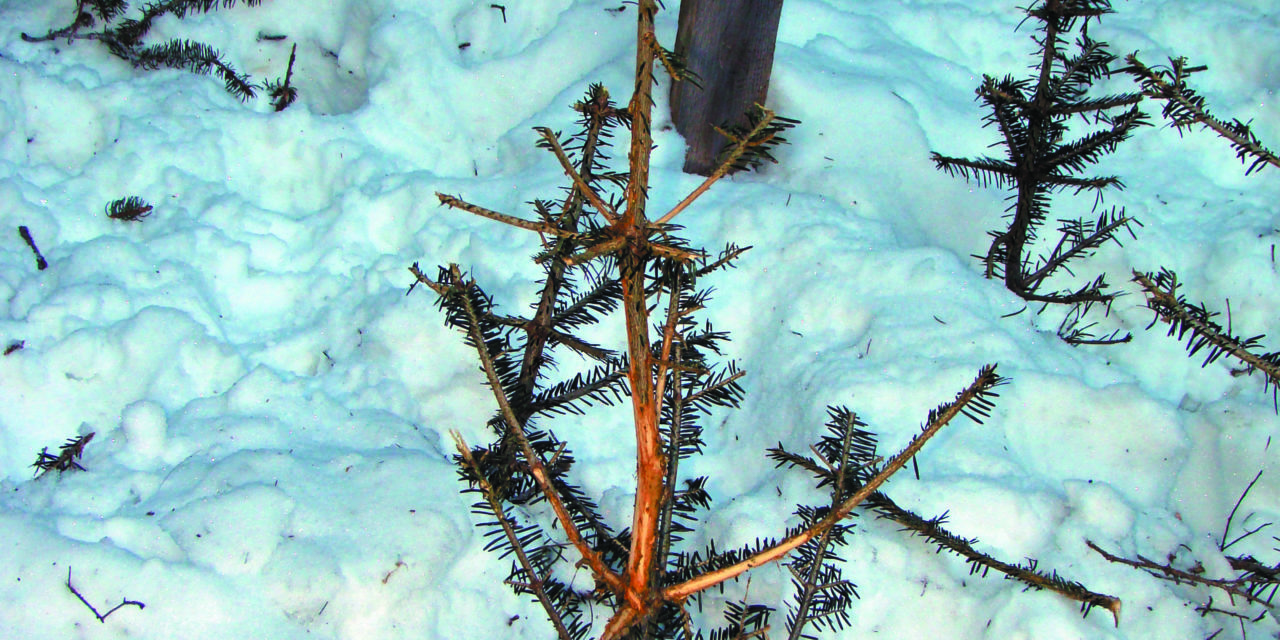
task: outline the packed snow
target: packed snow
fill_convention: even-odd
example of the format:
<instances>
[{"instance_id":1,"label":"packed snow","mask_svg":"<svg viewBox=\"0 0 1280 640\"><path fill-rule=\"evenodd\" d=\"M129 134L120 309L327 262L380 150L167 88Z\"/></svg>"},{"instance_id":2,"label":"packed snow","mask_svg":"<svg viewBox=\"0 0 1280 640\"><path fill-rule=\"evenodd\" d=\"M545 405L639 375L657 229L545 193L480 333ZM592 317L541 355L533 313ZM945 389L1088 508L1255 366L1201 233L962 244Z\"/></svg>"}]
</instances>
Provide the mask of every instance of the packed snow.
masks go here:
<instances>
[{"instance_id":1,"label":"packed snow","mask_svg":"<svg viewBox=\"0 0 1280 640\"><path fill-rule=\"evenodd\" d=\"M534 145L533 126L573 129L572 103L599 81L623 104L632 86L635 7L612 0L545 0L497 7L467 0L273 0L158 22L148 42L180 37L209 43L257 81L281 78L295 43L298 103L276 114L263 96L241 104L216 79L180 71L138 71L92 40L22 41L70 23L76 2L0 2L0 343L0 440L0 636L7 638L552 638L538 605L503 586L510 562L485 552L451 460L450 429L481 443L494 404L460 335L445 328L429 291L410 288L409 265L462 264L510 312L522 312L534 295L536 235L438 206L437 190L516 215L564 183L558 163ZM1247 178L1227 143L1208 133L1148 127L1093 171L1120 175L1127 187L1106 197L1143 222L1136 237L1074 265L1078 281L1102 272L1127 292L1103 324L1135 334L1129 345L1073 348L1054 334L1060 316L1029 309L976 261L1001 223L1007 196L936 172L928 155L981 156L995 139L973 94L983 75L1026 74L1034 44L1016 1L786 0L768 105L800 122L774 166L723 181L678 220L698 246L754 245L734 269L717 275L708 318L733 334L732 354L748 372L745 404L707 424L708 454L689 467L710 477L714 504L701 538L723 548L782 533L797 501L822 502L807 475L774 468L763 452L780 442L801 450L824 431L827 404L854 408L893 452L988 362L1009 378L988 421L951 424L919 456L920 479L902 473L886 492L926 517L948 512L951 530L1012 563L1027 559L1125 602L1118 627L1109 614L990 575L866 515L842 556L860 595L841 638L1191 638L1240 636L1235 619L1196 611L1201 604L1257 615L1219 593L1160 581L1089 551L1086 539L1122 555L1201 564L1207 576L1231 575L1219 547L1230 510L1258 470L1264 472L1237 512L1228 538L1280 518L1280 479L1267 464L1278 418L1258 376L1235 376L1226 358L1201 369L1147 312L1129 272L1177 270L1190 298L1227 310L1236 333L1280 335L1275 254L1280 175L1273 167ZM1280 17L1271 0L1127 0L1089 32L1121 55L1138 49L1150 65L1177 54L1210 67L1194 83L1217 113L1251 121L1261 140L1280 145ZM577 479L621 529L629 520L634 465L626 407L554 423L580 459ZM655 116L652 209L674 204L702 180L680 172L684 144L670 124L662 75ZM781 607L790 596L786 568L770 565L707 600L747 599ZM32 459L93 431L77 470L35 476ZM135 194L155 206L139 223L108 219L105 204ZM1276 562L1269 528L1230 549ZM1054 211L1062 217L1089 215L1092 197L1062 195ZM662 41L674 42L678 1L669 0L657 23ZM26 226L49 265L42 271L16 227ZM102 612L130 599L101 623L66 585ZM1254 638L1277 633L1270 619L1248 626Z\"/></svg>"}]
</instances>

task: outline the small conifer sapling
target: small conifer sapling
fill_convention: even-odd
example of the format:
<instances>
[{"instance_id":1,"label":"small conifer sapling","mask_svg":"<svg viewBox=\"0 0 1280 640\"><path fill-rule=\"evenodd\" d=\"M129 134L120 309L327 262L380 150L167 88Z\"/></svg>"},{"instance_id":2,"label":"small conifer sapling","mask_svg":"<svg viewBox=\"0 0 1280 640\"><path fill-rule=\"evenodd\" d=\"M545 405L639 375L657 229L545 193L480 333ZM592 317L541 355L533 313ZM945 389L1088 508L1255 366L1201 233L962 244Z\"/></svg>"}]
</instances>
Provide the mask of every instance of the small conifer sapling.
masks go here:
<instances>
[{"instance_id":1,"label":"small conifer sapling","mask_svg":"<svg viewBox=\"0 0 1280 640\"><path fill-rule=\"evenodd\" d=\"M1093 192L1100 204L1104 190L1124 186L1116 176L1080 176L1084 169L1113 151L1139 127L1149 123L1137 106L1143 95L1134 92L1093 97L1088 93L1094 83L1111 75L1114 58L1105 45L1088 37L1087 24L1112 11L1108 0L1040 0L1026 9L1028 17L1039 24L1035 41L1039 48L1031 78L985 76L976 96L990 111L983 121L1000 135L995 145L1005 149L1005 157L959 158L933 153L932 157L938 169L966 179L1011 190L1007 229L990 233L993 242L982 257L988 277L1001 277L1008 289L1030 303L1072 305L1076 311L1064 323L1059 334L1070 343L1110 344L1130 339L1117 333L1098 339L1087 331L1091 324L1079 324L1083 315L1096 304L1108 309L1117 294L1109 291L1103 275L1073 289L1046 292L1044 288L1056 272L1070 272L1068 263L1088 256L1122 230L1132 233L1133 220L1120 208L1102 212L1094 219L1060 219L1059 236L1046 253L1033 256L1041 227L1047 220L1053 194L1064 190ZM1069 122L1077 118L1093 127L1093 131L1071 140ZM1065 39L1079 26L1079 34L1072 54Z\"/></svg>"},{"instance_id":2,"label":"small conifer sapling","mask_svg":"<svg viewBox=\"0 0 1280 640\"><path fill-rule=\"evenodd\" d=\"M537 128L537 145L552 154L569 183L557 198L532 201L533 217L505 214L448 194L436 194L443 205L536 233L541 244L534 258L545 270L529 315L504 314L478 283L456 265L441 266L433 276L412 265L415 282L435 291L446 325L458 330L477 354L483 378L498 408L488 422L494 441L473 447L454 431L459 470L488 549L512 560L507 585L539 602L560 639L699 638L693 608L706 592L767 562L787 562L799 590L787 620L791 638L807 637L807 629L840 628L855 591L836 566L840 559L833 551L850 534L849 515L864 504L891 510L881 490L887 480L914 459L929 439L960 415L980 422L987 414L1002 378L988 365L951 400L930 411L919 433L897 454L880 457L862 423L848 410L833 408L827 435L814 445L815 457L790 453L781 445L770 453L779 464L807 469L831 495L827 505L798 508L799 524L739 548L694 547L689 535L711 502L704 477L688 477L684 460L703 451L702 422L710 411L737 406L742 394L738 365L718 360L729 336L696 316L711 301L703 279L736 262L747 249L730 244L714 255L689 245L673 221L730 170L768 160L793 122L757 105L743 126L723 131L729 138L717 169L687 196L659 215L649 213L650 122L655 65L662 64L675 82L685 77L677 58L657 44L653 25L656 1L640 0L637 6L637 50L634 92L626 108L615 106L605 88L595 84L574 107L579 115L577 131L567 137L546 128ZM630 522L620 530L573 481L573 450L546 423L558 415L584 413L597 405L629 405L636 455L635 469L618 470L619 483L635 480ZM760 637L769 627L770 607L740 599L726 606L724 625L708 634L717 639ZM1117 614L1120 602L1050 575L1042 584L1076 598L1086 610L1098 604ZM591 342L581 330L620 314L627 344L617 349ZM620 125L630 130L627 172L611 171L607 161L613 135ZM582 357L586 369L555 381L554 375L565 353ZM931 539L939 529L918 525L916 532ZM990 568L983 555L974 565Z\"/></svg>"}]
</instances>

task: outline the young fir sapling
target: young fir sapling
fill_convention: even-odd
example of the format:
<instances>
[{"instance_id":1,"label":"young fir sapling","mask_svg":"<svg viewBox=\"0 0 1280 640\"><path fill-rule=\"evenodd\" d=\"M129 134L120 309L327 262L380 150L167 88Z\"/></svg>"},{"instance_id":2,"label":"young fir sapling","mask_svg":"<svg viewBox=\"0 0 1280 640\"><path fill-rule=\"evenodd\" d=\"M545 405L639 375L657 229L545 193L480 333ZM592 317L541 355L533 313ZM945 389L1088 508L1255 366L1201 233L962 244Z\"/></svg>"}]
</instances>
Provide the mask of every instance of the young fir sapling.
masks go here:
<instances>
[{"instance_id":1,"label":"young fir sapling","mask_svg":"<svg viewBox=\"0 0 1280 640\"><path fill-rule=\"evenodd\" d=\"M577 105L580 131L566 138L545 128L538 128L538 145L554 155L570 182L561 199L533 201L533 220L494 211L451 195L437 194L442 204L540 234L542 246L535 258L546 270L530 317L501 314L484 290L455 264L440 268L434 278L411 266L416 281L437 293L446 324L463 332L499 408L488 423L496 439L486 446L469 446L454 432L464 490L479 497L472 510L489 541L485 548L513 560L508 585L539 601L559 638L700 638L687 604L758 565L787 559L798 591L787 620L791 638L810 637L806 628L840 627L846 622L855 587L841 576L835 551L852 531L846 520L859 505L889 515L941 547L967 555L976 572L994 568L1038 588L1050 588L1082 602L1085 611L1100 605L1118 616L1119 601L1033 568L1003 564L972 549L971 542L945 533L940 519L926 520L897 507L880 490L886 480L913 459L931 437L960 414L981 422L1002 380L989 365L952 400L930 412L920 433L898 454L882 459L865 424L845 408L832 408L827 434L811 447L812 458L777 447L768 453L779 464L808 470L831 495L828 504L797 508L798 525L739 549L689 549L686 538L711 501L704 478L682 477L681 462L703 450L701 421L713 408L737 406L742 393L736 364L715 362L729 336L695 317L710 299L701 279L731 264L747 250L730 244L714 258L684 241L672 220L729 171L764 161L794 123L758 106L743 126L726 131L730 138L717 169L685 198L656 218L648 213L651 96L655 64L660 62L677 82L683 73L678 60L656 42L653 23L657 2L639 1L634 94L626 108L616 107L603 87L593 85ZM630 527L619 531L569 476L576 461L566 442L543 423L550 417L623 402L629 398L636 445L636 487ZM709 633L711 638L752 638L768 628L769 607L742 601L728 605L725 626ZM620 311L628 342L614 351L583 338L581 331ZM619 125L631 129L627 172L610 171L606 161L612 135ZM564 350L593 362L586 370L554 384L549 379ZM575 583L565 570L571 565L589 570L592 584ZM592 617L597 604L610 612L602 624Z\"/></svg>"},{"instance_id":2,"label":"young fir sapling","mask_svg":"<svg viewBox=\"0 0 1280 640\"><path fill-rule=\"evenodd\" d=\"M1116 60L1105 43L1092 40L1087 33L1088 22L1112 11L1108 0L1044 0L1025 9L1028 17L1038 22L1039 36L1032 36L1038 47L1030 79L984 77L976 96L990 109L983 126L995 126L1001 138L992 146L1003 146L1006 157L956 158L934 152L931 156L939 169L986 186L1006 187L1011 191L1007 230L990 232L992 241L985 255L978 256L985 264L987 277L1001 277L1008 289L1030 303L1072 305L1058 333L1071 344L1109 344L1128 341L1131 337L1114 332L1100 339L1088 332L1092 325L1079 325L1086 313L1096 304L1108 310L1117 293L1108 292L1104 274L1073 290L1045 292L1042 288L1059 269L1070 274L1069 262L1088 256L1122 230L1132 233L1133 219L1116 209L1101 212L1095 220L1076 219L1060 220L1059 237L1048 252L1031 257L1055 193L1066 189L1096 193L1095 209L1105 189L1124 186L1116 176L1082 176L1083 170L1114 150L1139 127L1149 123L1136 105L1143 99L1140 93L1089 96L1093 83L1112 74L1111 64ZM1077 116L1095 129L1077 138L1068 140L1069 122ZM1068 53L1066 38L1078 25L1079 34L1073 55Z\"/></svg>"},{"instance_id":3,"label":"young fir sapling","mask_svg":"<svg viewBox=\"0 0 1280 640\"><path fill-rule=\"evenodd\" d=\"M297 44L293 43L284 78L279 80L271 81L266 81L263 87L267 92L271 99L272 106L276 112L282 111L292 104L297 99L298 89L291 84L294 64L296 59Z\"/></svg>"}]
</instances>

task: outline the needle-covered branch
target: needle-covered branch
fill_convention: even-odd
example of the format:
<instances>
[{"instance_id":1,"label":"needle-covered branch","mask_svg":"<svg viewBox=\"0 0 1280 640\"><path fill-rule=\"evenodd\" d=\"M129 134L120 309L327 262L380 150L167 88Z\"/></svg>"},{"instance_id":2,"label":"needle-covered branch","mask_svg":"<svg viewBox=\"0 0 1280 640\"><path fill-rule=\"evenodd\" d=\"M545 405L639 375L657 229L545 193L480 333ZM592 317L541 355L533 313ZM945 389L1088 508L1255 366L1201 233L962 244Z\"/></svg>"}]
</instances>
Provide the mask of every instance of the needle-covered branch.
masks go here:
<instances>
[{"instance_id":1,"label":"needle-covered branch","mask_svg":"<svg viewBox=\"0 0 1280 640\"><path fill-rule=\"evenodd\" d=\"M869 505L884 517L892 520L913 533L925 538L939 547L964 558L970 564L971 572L985 574L990 570L995 570L1034 589L1052 591L1062 596L1079 602L1085 615L1094 607L1099 607L1111 613L1116 626L1119 625L1122 602L1117 597L1092 591L1077 582L1065 579L1054 572L1046 574L1037 568L1037 563L1033 560L1026 564L1017 564L999 560L978 550L973 546L976 540L969 540L955 535L943 527L945 517L926 519L899 506L882 493L877 492L868 501Z\"/></svg>"},{"instance_id":2,"label":"needle-covered branch","mask_svg":"<svg viewBox=\"0 0 1280 640\"><path fill-rule=\"evenodd\" d=\"M758 163L761 157L777 162L766 152L769 148L786 141L778 134L795 126L797 121L776 116L775 112L757 104L754 111L749 115L749 129L744 133L721 132L733 142L727 147L717 168L696 188L668 212L655 221L654 225L662 225L667 223L678 215L708 190L712 185L732 171L742 169L753 162Z\"/></svg>"},{"instance_id":3,"label":"needle-covered branch","mask_svg":"<svg viewBox=\"0 0 1280 640\"><path fill-rule=\"evenodd\" d=\"M225 61L217 50L207 44L179 38L174 38L159 44L144 45L143 41L154 24L168 14L180 20L188 13L206 13L219 7L230 8L237 4L237 0L170 0L147 3L135 17L118 20L130 8L127 0L77 0L74 20L67 27L51 30L41 37L21 33L22 40L30 43L67 39L68 43L78 40L96 40L104 44L109 52L139 68L150 70L164 68L181 69L202 75L213 73L223 80L227 92L243 101L255 97L257 87L246 75L241 74ZM243 0L247 6L258 6L262 0ZM102 31L83 32L100 23Z\"/></svg>"},{"instance_id":4,"label":"needle-covered branch","mask_svg":"<svg viewBox=\"0 0 1280 640\"><path fill-rule=\"evenodd\" d=\"M1280 352L1258 353L1264 334L1246 338L1236 336L1213 320L1217 313L1209 311L1203 304L1193 305L1178 293L1179 284L1176 274L1166 269L1156 274L1134 272L1133 277L1147 296L1147 306L1154 314L1152 325L1158 320L1169 324L1168 335L1186 343L1189 358L1207 348L1206 356L1200 365L1204 368L1225 354L1246 365L1245 373L1260 372L1264 375L1264 389L1269 389L1273 396L1273 405L1280 406L1276 399L1280 389Z\"/></svg>"},{"instance_id":5,"label":"needle-covered branch","mask_svg":"<svg viewBox=\"0 0 1280 640\"><path fill-rule=\"evenodd\" d=\"M477 484L485 505L489 509L489 514L500 527L516 557L517 562L527 579L527 587L543 607L560 638L572 638L559 608L545 589L543 578L533 564L521 541L522 537L515 524L507 514L498 493L485 475L482 467L475 459L471 450L458 431L450 432L469 479Z\"/></svg>"},{"instance_id":6,"label":"needle-covered branch","mask_svg":"<svg viewBox=\"0 0 1280 640\"><path fill-rule=\"evenodd\" d=\"M963 414L975 419L979 416L985 416L991 404L986 397L994 395L990 390L1003 383L992 365L983 368L975 380L957 395L955 400L932 411L921 432L898 454L876 473L855 493L844 500L824 518L810 527L743 561L666 588L663 593L664 598L679 601L699 592L736 577L753 568L779 560L797 548L846 518L853 510L910 461L922 449L925 444L955 417Z\"/></svg>"},{"instance_id":7,"label":"needle-covered branch","mask_svg":"<svg viewBox=\"0 0 1280 640\"><path fill-rule=\"evenodd\" d=\"M566 175L571 179L576 190L610 222L616 221L618 216L611 206L605 202L586 180L575 168L563 149L555 135L550 129L543 127L534 128L542 138L539 146L550 149L560 163Z\"/></svg>"},{"instance_id":8,"label":"needle-covered branch","mask_svg":"<svg viewBox=\"0 0 1280 640\"><path fill-rule=\"evenodd\" d=\"M1186 79L1196 72L1204 71L1208 67L1202 66L1188 67L1186 58L1178 57L1170 58L1168 67L1158 68L1149 67L1140 61L1134 53L1125 58L1129 66L1122 69L1141 81L1145 95L1153 99L1164 101L1163 114L1180 133L1198 125L1211 130L1231 143L1241 161L1247 164L1246 176L1267 165L1280 167L1280 157L1262 144L1246 122L1234 119L1229 122L1212 115L1206 105L1205 100L1186 84Z\"/></svg>"},{"instance_id":9,"label":"needle-covered branch","mask_svg":"<svg viewBox=\"0 0 1280 640\"><path fill-rule=\"evenodd\" d=\"M1137 560L1120 557L1105 550L1092 541L1086 541L1087 545L1109 562L1121 564L1142 570L1156 577L1170 581L1176 584L1189 584L1206 586L1220 589L1233 598L1240 598L1251 603L1261 605L1275 614L1277 605L1273 604L1270 598L1262 598L1249 591L1247 580L1209 578L1204 575L1176 568L1169 564L1160 564L1138 554Z\"/></svg>"},{"instance_id":10,"label":"needle-covered branch","mask_svg":"<svg viewBox=\"0 0 1280 640\"><path fill-rule=\"evenodd\" d=\"M463 279L460 271L455 265L451 270L450 294L455 295L468 317L472 342L478 355L489 386L499 406L500 412L520 446L530 473L552 507L568 538L582 556L595 575L596 579L616 590L620 587L620 577L607 567L596 551L582 537L554 487L540 457L532 448L522 422L518 419L507 398L488 347L489 342L480 330L479 316L466 290L472 285Z\"/></svg>"}]
</instances>

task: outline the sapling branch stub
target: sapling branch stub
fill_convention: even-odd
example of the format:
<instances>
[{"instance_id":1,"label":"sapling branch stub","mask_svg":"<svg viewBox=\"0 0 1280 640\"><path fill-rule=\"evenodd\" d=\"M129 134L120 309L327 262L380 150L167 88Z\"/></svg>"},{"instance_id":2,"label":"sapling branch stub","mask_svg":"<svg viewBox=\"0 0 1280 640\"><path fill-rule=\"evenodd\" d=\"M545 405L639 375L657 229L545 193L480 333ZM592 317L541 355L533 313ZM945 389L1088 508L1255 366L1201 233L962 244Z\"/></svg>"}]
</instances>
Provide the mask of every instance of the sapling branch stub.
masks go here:
<instances>
[{"instance_id":1,"label":"sapling branch stub","mask_svg":"<svg viewBox=\"0 0 1280 640\"><path fill-rule=\"evenodd\" d=\"M454 196L438 192L436 195L441 204L449 207L458 209L515 227L565 238L578 238L580 234L566 231L549 224L530 221L482 207L464 201Z\"/></svg>"}]
</instances>

